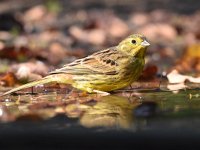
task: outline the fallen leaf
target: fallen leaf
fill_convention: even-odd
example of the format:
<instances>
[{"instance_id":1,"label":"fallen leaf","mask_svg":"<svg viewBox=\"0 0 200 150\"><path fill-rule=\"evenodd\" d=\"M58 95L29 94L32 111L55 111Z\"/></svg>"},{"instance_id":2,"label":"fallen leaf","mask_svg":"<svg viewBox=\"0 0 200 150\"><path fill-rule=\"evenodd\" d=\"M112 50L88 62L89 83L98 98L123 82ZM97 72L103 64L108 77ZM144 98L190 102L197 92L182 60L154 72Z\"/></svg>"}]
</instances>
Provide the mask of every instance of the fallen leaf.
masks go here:
<instances>
[{"instance_id":1,"label":"fallen leaf","mask_svg":"<svg viewBox=\"0 0 200 150\"><path fill-rule=\"evenodd\" d=\"M161 80L157 78L153 79L146 81L147 80L143 81L145 80L139 80L135 82L134 82L130 85L132 86L125 88L129 90L140 89L159 89L160 88L160 84Z\"/></svg>"},{"instance_id":2,"label":"fallen leaf","mask_svg":"<svg viewBox=\"0 0 200 150\"><path fill-rule=\"evenodd\" d=\"M0 40L4 41L8 41L12 39L13 37L13 35L9 32L4 31L0 31ZM2 48L3 48L3 47L2 46Z\"/></svg>"},{"instance_id":3,"label":"fallen leaf","mask_svg":"<svg viewBox=\"0 0 200 150\"><path fill-rule=\"evenodd\" d=\"M200 44L194 44L190 46L184 51L184 52L182 56L177 62L177 64L172 68L175 69L179 72L182 73L192 73L198 76L199 74L200 76Z\"/></svg>"},{"instance_id":4,"label":"fallen leaf","mask_svg":"<svg viewBox=\"0 0 200 150\"><path fill-rule=\"evenodd\" d=\"M47 12L46 8L42 5L38 5L36 6L35 6L28 10L24 13L24 20L27 22L32 21L36 21L40 20L44 17Z\"/></svg>"},{"instance_id":5,"label":"fallen leaf","mask_svg":"<svg viewBox=\"0 0 200 150\"><path fill-rule=\"evenodd\" d=\"M5 58L13 60L23 61L27 60L27 59L35 56L33 52L27 47L19 47L11 46L9 47L3 47L0 51L0 58Z\"/></svg>"},{"instance_id":6,"label":"fallen leaf","mask_svg":"<svg viewBox=\"0 0 200 150\"><path fill-rule=\"evenodd\" d=\"M104 31L105 30L100 29L96 28L98 29L88 30L83 30L82 28L75 26L71 26L73 27L70 27L69 31L72 36L78 40L82 42L90 43L96 45L100 45L104 43L106 39L106 35Z\"/></svg>"},{"instance_id":7,"label":"fallen leaf","mask_svg":"<svg viewBox=\"0 0 200 150\"><path fill-rule=\"evenodd\" d=\"M66 57L66 53L65 49L61 44L57 42L54 42L50 44L49 49L48 60L51 64L55 64L54 65L59 63Z\"/></svg>"},{"instance_id":8,"label":"fallen leaf","mask_svg":"<svg viewBox=\"0 0 200 150\"><path fill-rule=\"evenodd\" d=\"M15 64L10 67L10 71L15 73L18 80L25 81L31 81L39 79L43 76L45 76L48 72L48 68L43 62L39 61L34 61L36 62L29 62L25 63Z\"/></svg>"},{"instance_id":9,"label":"fallen leaf","mask_svg":"<svg viewBox=\"0 0 200 150\"><path fill-rule=\"evenodd\" d=\"M195 78L195 77L184 75L180 74L177 70L172 70L171 72L167 74L167 76L169 83L183 83L187 80L194 83L200 83L200 77Z\"/></svg>"},{"instance_id":10,"label":"fallen leaf","mask_svg":"<svg viewBox=\"0 0 200 150\"><path fill-rule=\"evenodd\" d=\"M155 77L156 77L156 76L158 69L155 65L151 65L147 66L143 71L142 74L139 79L141 80L145 80L152 79Z\"/></svg>"},{"instance_id":11,"label":"fallen leaf","mask_svg":"<svg viewBox=\"0 0 200 150\"><path fill-rule=\"evenodd\" d=\"M15 85L18 81L16 77L13 73L9 72L0 76L0 85L3 86L11 86L11 87Z\"/></svg>"},{"instance_id":12,"label":"fallen leaf","mask_svg":"<svg viewBox=\"0 0 200 150\"><path fill-rule=\"evenodd\" d=\"M159 40L166 40L171 41L175 40L175 39L177 35L177 33L174 27L169 24L163 23L148 23L150 24L146 24L146 25L141 27L138 31L138 32L144 34L145 36L146 34L149 39L154 41L158 41L158 36L159 38Z\"/></svg>"},{"instance_id":13,"label":"fallen leaf","mask_svg":"<svg viewBox=\"0 0 200 150\"><path fill-rule=\"evenodd\" d=\"M113 17L110 21L108 26L110 27L106 29L109 29L108 32L112 37L117 38L122 37L126 35L127 35L127 34L129 30L128 26L127 25L124 21L117 17Z\"/></svg>"},{"instance_id":14,"label":"fallen leaf","mask_svg":"<svg viewBox=\"0 0 200 150\"><path fill-rule=\"evenodd\" d=\"M182 89L186 89L188 87L183 83L179 83L175 84L169 84L167 85L167 89L168 89L174 93L178 93L178 91Z\"/></svg>"}]
</instances>

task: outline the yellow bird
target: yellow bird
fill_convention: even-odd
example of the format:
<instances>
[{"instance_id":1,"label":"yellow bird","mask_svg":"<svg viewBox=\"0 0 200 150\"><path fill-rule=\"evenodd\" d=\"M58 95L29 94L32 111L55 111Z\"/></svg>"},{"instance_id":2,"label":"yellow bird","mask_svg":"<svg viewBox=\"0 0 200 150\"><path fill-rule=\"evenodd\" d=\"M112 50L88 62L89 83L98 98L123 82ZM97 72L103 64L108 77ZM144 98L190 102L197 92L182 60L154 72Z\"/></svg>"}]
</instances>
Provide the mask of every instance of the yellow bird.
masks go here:
<instances>
[{"instance_id":1,"label":"yellow bird","mask_svg":"<svg viewBox=\"0 0 200 150\"><path fill-rule=\"evenodd\" d=\"M65 65L61 68L56 70L49 73L49 75L37 81L34 81L18 87L11 90L3 94L2 96L18 91L22 89L29 88L37 85L49 83L54 82L65 84L70 84L74 87L81 90L91 93L104 93L118 89L124 88L129 85L138 78L142 71L145 63L145 59L144 59L147 47L150 45L144 36L139 34L134 34L129 36L123 40L116 46L103 50L97 52L84 58L76 60L73 62Z\"/></svg>"}]
</instances>

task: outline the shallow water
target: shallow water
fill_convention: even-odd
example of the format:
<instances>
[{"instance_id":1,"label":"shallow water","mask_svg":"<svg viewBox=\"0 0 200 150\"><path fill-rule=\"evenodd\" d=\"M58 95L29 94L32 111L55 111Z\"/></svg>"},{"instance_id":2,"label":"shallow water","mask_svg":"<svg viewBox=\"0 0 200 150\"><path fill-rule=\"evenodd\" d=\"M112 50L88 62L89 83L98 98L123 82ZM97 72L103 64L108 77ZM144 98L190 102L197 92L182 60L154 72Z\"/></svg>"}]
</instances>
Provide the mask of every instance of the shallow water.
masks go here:
<instances>
[{"instance_id":1,"label":"shallow water","mask_svg":"<svg viewBox=\"0 0 200 150\"><path fill-rule=\"evenodd\" d=\"M68 120L67 124L70 125L71 120L76 120L76 125L88 128L100 127L107 130L112 129L133 131L160 128L160 129L165 128L190 127L199 129L200 121L199 117L200 113L200 93L198 87L194 89L180 90L178 92L157 90L143 90L132 92L124 91L120 93L118 92L107 96L103 96L95 94L86 95L81 93L74 92L69 95L63 94L57 94L57 92L49 92L45 94L39 94L33 95L33 94L9 96L0 100L0 121L3 123L10 122L23 121L27 122L32 121L42 122L54 118L59 115L65 116ZM54 123L59 126L59 121Z\"/></svg>"}]
</instances>

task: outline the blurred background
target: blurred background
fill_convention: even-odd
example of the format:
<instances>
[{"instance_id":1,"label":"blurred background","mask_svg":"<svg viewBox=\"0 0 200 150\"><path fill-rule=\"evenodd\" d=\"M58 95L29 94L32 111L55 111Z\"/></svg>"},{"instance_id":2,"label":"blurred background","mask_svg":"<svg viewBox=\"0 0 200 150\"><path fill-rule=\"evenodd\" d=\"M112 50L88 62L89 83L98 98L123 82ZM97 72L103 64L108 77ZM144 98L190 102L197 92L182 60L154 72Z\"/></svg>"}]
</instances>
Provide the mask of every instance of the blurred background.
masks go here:
<instances>
[{"instance_id":1,"label":"blurred background","mask_svg":"<svg viewBox=\"0 0 200 150\"><path fill-rule=\"evenodd\" d=\"M36 0L32 1L28 0L0 0L0 58L1 86L12 86L16 84L15 81L25 82L37 79L45 75L50 71L74 60L85 56L101 49L116 45L120 42L120 40L131 34L136 33L144 34L151 44L146 56L147 68L149 65L152 76L175 69L182 73L194 74L198 76L200 71L200 54L199 50L200 30L199 26L200 22L200 2L197 0L167 0L163 1L159 0L122 0L103 0L99 1L87 0Z\"/></svg>"}]
</instances>

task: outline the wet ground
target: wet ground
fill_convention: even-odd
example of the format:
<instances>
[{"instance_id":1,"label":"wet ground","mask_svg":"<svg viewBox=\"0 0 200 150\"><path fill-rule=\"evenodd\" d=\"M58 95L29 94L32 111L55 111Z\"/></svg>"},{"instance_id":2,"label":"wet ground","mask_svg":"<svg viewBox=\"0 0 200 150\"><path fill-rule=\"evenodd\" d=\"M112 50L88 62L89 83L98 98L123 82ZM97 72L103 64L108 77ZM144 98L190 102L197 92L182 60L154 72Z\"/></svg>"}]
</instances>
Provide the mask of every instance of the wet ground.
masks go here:
<instances>
[{"instance_id":1,"label":"wet ground","mask_svg":"<svg viewBox=\"0 0 200 150\"><path fill-rule=\"evenodd\" d=\"M189 89L184 89L177 91L171 91L163 89L145 90L126 91L113 93L107 96L102 96L95 94L85 95L80 92L80 97L73 100L70 95L55 92L51 92L36 94L28 94L7 96L7 99L1 100L1 119L8 123L0 123L1 143L4 147L29 148L30 144L34 148L39 148L44 147L52 149L57 147L65 149L66 147L71 148L97 148L101 149L107 148L111 149L134 148L144 148L153 147L167 149L175 144L181 148L188 148L192 146L198 146L197 138L200 136L200 121L199 117L200 113L200 101L199 88ZM70 94L77 94L76 91Z\"/></svg>"}]
</instances>

